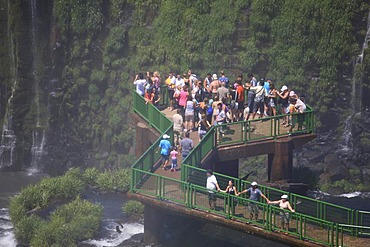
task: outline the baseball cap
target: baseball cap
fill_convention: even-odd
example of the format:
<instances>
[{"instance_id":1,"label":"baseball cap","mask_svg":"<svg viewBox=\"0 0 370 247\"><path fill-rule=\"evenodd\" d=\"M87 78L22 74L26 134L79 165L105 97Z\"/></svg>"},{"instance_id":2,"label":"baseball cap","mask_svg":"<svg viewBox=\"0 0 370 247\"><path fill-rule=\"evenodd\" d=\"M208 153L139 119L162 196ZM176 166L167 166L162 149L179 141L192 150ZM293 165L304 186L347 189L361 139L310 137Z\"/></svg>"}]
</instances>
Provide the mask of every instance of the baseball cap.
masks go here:
<instances>
[{"instance_id":1,"label":"baseball cap","mask_svg":"<svg viewBox=\"0 0 370 247\"><path fill-rule=\"evenodd\" d=\"M217 74L213 74L212 77L214 80L217 80Z\"/></svg>"},{"instance_id":2,"label":"baseball cap","mask_svg":"<svg viewBox=\"0 0 370 247\"><path fill-rule=\"evenodd\" d=\"M163 139L167 139L171 137L170 136L166 134L164 134L163 137Z\"/></svg>"},{"instance_id":3,"label":"baseball cap","mask_svg":"<svg viewBox=\"0 0 370 247\"><path fill-rule=\"evenodd\" d=\"M291 97L297 94L293 91L290 91L289 96Z\"/></svg>"},{"instance_id":4,"label":"baseball cap","mask_svg":"<svg viewBox=\"0 0 370 247\"><path fill-rule=\"evenodd\" d=\"M288 199L288 195L285 194L281 196L281 199Z\"/></svg>"},{"instance_id":5,"label":"baseball cap","mask_svg":"<svg viewBox=\"0 0 370 247\"><path fill-rule=\"evenodd\" d=\"M257 182L255 182L255 181L250 184L253 186L257 186L258 185Z\"/></svg>"},{"instance_id":6,"label":"baseball cap","mask_svg":"<svg viewBox=\"0 0 370 247\"><path fill-rule=\"evenodd\" d=\"M281 89L281 91L284 91L288 89L288 88L285 84Z\"/></svg>"}]
</instances>

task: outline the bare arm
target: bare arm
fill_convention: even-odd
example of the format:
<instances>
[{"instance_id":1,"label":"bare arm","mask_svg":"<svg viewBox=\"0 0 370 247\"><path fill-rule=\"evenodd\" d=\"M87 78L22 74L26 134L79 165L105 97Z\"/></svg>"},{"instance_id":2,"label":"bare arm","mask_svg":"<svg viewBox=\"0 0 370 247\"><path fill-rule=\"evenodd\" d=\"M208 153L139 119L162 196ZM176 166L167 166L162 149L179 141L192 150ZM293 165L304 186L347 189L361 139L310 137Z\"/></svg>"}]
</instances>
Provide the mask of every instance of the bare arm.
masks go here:
<instances>
[{"instance_id":1,"label":"bare arm","mask_svg":"<svg viewBox=\"0 0 370 247\"><path fill-rule=\"evenodd\" d=\"M262 193L261 192L261 196L267 201L268 204L270 202L268 198Z\"/></svg>"},{"instance_id":2,"label":"bare arm","mask_svg":"<svg viewBox=\"0 0 370 247\"><path fill-rule=\"evenodd\" d=\"M242 191L237 194L238 195L243 194L247 192L247 189L246 189Z\"/></svg>"},{"instance_id":3,"label":"bare arm","mask_svg":"<svg viewBox=\"0 0 370 247\"><path fill-rule=\"evenodd\" d=\"M289 202L288 201L287 207L288 205L288 209L292 212L295 212L294 208L293 210L292 208Z\"/></svg>"},{"instance_id":4,"label":"bare arm","mask_svg":"<svg viewBox=\"0 0 370 247\"><path fill-rule=\"evenodd\" d=\"M238 192L236 186L233 187L235 194L236 195L238 195Z\"/></svg>"},{"instance_id":5,"label":"bare arm","mask_svg":"<svg viewBox=\"0 0 370 247\"><path fill-rule=\"evenodd\" d=\"M268 204L279 204L281 200L276 200L278 201L269 201Z\"/></svg>"},{"instance_id":6,"label":"bare arm","mask_svg":"<svg viewBox=\"0 0 370 247\"><path fill-rule=\"evenodd\" d=\"M217 191L220 191L221 190L218 183L216 181L215 185L217 189Z\"/></svg>"},{"instance_id":7,"label":"bare arm","mask_svg":"<svg viewBox=\"0 0 370 247\"><path fill-rule=\"evenodd\" d=\"M225 190L219 190L222 192L227 193L228 189L229 191L229 186L227 186Z\"/></svg>"}]
</instances>

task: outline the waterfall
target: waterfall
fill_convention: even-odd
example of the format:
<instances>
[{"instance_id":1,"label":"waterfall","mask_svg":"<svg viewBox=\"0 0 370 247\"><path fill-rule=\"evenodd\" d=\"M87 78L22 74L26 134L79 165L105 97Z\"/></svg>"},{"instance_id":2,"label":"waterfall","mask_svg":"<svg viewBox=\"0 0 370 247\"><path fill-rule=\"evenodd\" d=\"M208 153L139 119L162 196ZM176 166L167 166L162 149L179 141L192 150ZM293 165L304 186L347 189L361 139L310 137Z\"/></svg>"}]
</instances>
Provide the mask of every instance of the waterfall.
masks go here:
<instances>
[{"instance_id":1,"label":"waterfall","mask_svg":"<svg viewBox=\"0 0 370 247\"><path fill-rule=\"evenodd\" d=\"M33 174L39 172L41 162L42 158L45 154L44 148L46 143L46 129L45 131L46 125L45 121L40 118L46 116L41 116L41 101L40 92L41 74L40 74L42 63L40 51L39 40L39 22L37 10L37 0L30 0L31 7L31 33L32 49L33 61L32 72L34 81L35 89L35 95L34 102L36 110L36 125L33 130L32 135L32 143L31 152L32 156L31 165L28 172Z\"/></svg>"},{"instance_id":2,"label":"waterfall","mask_svg":"<svg viewBox=\"0 0 370 247\"><path fill-rule=\"evenodd\" d=\"M10 48L9 53L11 64L10 68L12 81L11 94L7 102L2 132L1 136L0 149L0 168L10 167L13 165L14 151L16 144L16 136L14 132L12 124L13 114L13 100L15 93L18 80L17 65L16 55L16 50L11 29L10 18L8 18L7 27L7 34L8 44ZM9 0L7 6L7 15L10 16L10 0Z\"/></svg>"},{"instance_id":3,"label":"waterfall","mask_svg":"<svg viewBox=\"0 0 370 247\"><path fill-rule=\"evenodd\" d=\"M361 52L361 54L359 54L354 62L353 76L352 81L351 104L350 108L351 112L349 117L345 120L345 128L343 134L344 139L344 143L342 151L349 151L352 145L351 141L352 139L352 124L354 115L362 110L362 95L363 73L364 75L363 66L363 60L365 51L368 47L370 40L370 11L368 14L367 26L367 30Z\"/></svg>"}]
</instances>

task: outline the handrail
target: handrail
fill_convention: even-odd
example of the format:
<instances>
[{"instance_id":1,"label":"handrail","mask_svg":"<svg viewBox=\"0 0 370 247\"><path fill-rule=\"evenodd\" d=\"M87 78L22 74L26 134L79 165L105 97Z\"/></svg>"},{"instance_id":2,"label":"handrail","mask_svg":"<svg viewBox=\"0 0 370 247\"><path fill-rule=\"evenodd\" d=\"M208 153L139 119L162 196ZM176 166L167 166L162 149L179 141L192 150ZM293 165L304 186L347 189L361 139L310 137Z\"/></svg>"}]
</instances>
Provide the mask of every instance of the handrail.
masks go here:
<instances>
[{"instance_id":1,"label":"handrail","mask_svg":"<svg viewBox=\"0 0 370 247\"><path fill-rule=\"evenodd\" d=\"M259 206L260 214L258 221L252 220L253 224L269 232L278 230L303 240L307 240L326 245L340 247L345 242L353 241L355 237L348 235L345 227L352 227L348 225L339 224L321 219L298 212L292 213L287 210L261 202L256 202L249 199L220 192L214 191L217 201L217 209L213 210L208 207L208 189L203 186L187 183L186 182L133 168L132 171L135 178L149 176L150 184L143 187L139 185L138 181L134 181L132 191L136 193L140 193L157 199L175 203L180 207L188 208L205 211L210 211L214 214L231 219L233 218L242 222L250 222L251 220L237 214L233 214L232 208L238 204L245 205L249 203L253 203ZM290 214L292 228L284 230L280 230L280 213L282 212ZM370 227L361 227L357 226L354 228L367 229ZM357 234L367 235L367 233L362 231ZM243 206L238 207L245 212ZM322 234L317 234L318 230Z\"/></svg>"},{"instance_id":2,"label":"handrail","mask_svg":"<svg viewBox=\"0 0 370 247\"><path fill-rule=\"evenodd\" d=\"M206 187L188 183L187 179L191 173L192 168L200 172L206 172L203 168L196 167L201 165L202 160L215 148L219 145L228 143L222 141L217 144L217 131L220 126L213 127L204 137L200 143L192 150L184 161L181 172L181 180L172 179L151 173L151 170L160 156L154 152L160 141L161 137L134 163L131 170L132 172L131 191L153 196L182 204L191 208L196 208L193 199L195 191L207 191ZM276 189L261 185L260 188L265 193L285 193L290 195L288 196L296 209L300 204L311 202L316 203L316 216L299 213L295 213L296 221L299 220L299 233L293 233L301 239L307 239L333 246L339 246L340 240L342 244L345 233L352 232L347 228L354 224L360 228L359 224L370 219L364 219L370 212L354 210L344 207ZM150 104L145 104L144 98L135 92L133 96L134 102L134 112L139 115L161 134L167 133L168 135L173 136L173 123L161 112L157 108ZM311 224L326 225L326 229L331 229L328 232L327 241L321 240L307 235L307 221ZM347 212L347 224L342 224L345 222L335 223L326 219L328 212L328 207L333 207ZM312 108L309 107L305 113L307 117L305 120L306 128L303 132L311 132L315 130L314 116ZM263 121L274 121L274 129L269 137L278 138L280 125L277 125L282 115L279 116L263 119ZM219 179L232 179L239 188L245 187L249 182L221 174L215 173ZM176 196L171 196L168 194L174 191L166 192L166 182L179 185L179 190ZM144 185L143 180L148 181L149 177L154 177L156 186L145 190L142 186ZM247 121L236 123L241 125L246 130L254 120ZM276 215L273 207L268 206L266 211L270 217ZM266 219L267 230L274 230L273 226L274 222ZM230 203L233 196L227 195L223 195L225 207L226 201ZM238 197L238 202L248 202L248 198ZM243 142L253 140L245 133ZM225 214L229 218L231 217L229 209ZM335 235L337 240L333 241ZM292 133L302 133L302 131Z\"/></svg>"}]
</instances>

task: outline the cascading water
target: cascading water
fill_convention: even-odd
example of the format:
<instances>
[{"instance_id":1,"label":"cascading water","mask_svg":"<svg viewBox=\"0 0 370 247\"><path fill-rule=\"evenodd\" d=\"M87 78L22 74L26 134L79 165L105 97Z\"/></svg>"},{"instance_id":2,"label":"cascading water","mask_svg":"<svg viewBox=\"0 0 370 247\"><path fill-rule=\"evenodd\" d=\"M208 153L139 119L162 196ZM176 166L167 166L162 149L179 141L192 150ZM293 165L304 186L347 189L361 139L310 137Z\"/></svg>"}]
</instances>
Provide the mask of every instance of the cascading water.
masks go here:
<instances>
[{"instance_id":1,"label":"cascading water","mask_svg":"<svg viewBox=\"0 0 370 247\"><path fill-rule=\"evenodd\" d=\"M10 18L8 18L7 29L7 36L10 49L9 50L9 55L11 63L10 69L11 67L12 88L11 95L8 100L6 108L1 138L0 151L0 168L10 167L13 165L14 151L16 144L16 137L13 128L12 124L13 114L13 100L18 80L17 66L17 62L15 54L16 54L15 47L11 30ZM8 1L8 7L7 5L8 13L8 17L10 14L10 1Z\"/></svg>"},{"instance_id":2,"label":"cascading water","mask_svg":"<svg viewBox=\"0 0 370 247\"><path fill-rule=\"evenodd\" d=\"M350 116L346 119L345 124L345 128L343 133L344 139L344 143L343 147L341 151L347 152L351 149L352 145L351 141L352 139L352 133L351 129L354 115L362 110L362 95L363 73L364 75L363 66L363 60L365 51L368 47L370 40L370 11L368 14L367 26L367 30L361 52L357 57L354 63L354 70L352 82L351 103L350 112L351 110Z\"/></svg>"},{"instance_id":3,"label":"cascading water","mask_svg":"<svg viewBox=\"0 0 370 247\"><path fill-rule=\"evenodd\" d=\"M31 32L32 44L33 66L32 71L34 80L35 90L35 97L36 119L36 125L33 130L32 135L32 145L31 150L32 156L31 165L27 172L31 173L31 174L39 172L41 162L42 158L45 154L44 148L46 143L46 131L45 129L46 125L45 121L42 121L41 110L40 83L41 77L40 72L42 64L40 55L39 50L39 44L38 39L39 29L38 27L39 23L37 11L37 0L30 0L31 8Z\"/></svg>"}]
</instances>

